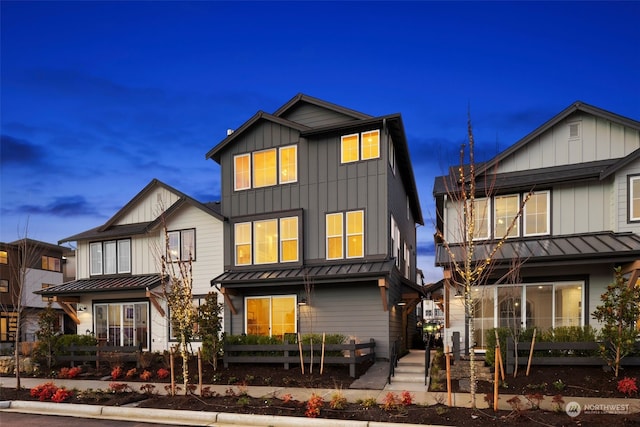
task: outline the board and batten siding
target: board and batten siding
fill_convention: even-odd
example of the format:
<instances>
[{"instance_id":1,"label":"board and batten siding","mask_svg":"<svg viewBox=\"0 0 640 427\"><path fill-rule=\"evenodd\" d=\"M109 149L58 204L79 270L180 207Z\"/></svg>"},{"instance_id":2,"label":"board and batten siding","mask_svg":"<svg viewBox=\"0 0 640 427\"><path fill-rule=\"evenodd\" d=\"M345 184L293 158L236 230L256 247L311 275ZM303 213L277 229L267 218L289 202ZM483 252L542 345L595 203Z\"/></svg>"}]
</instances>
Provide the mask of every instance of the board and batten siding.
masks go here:
<instances>
[{"instance_id":1,"label":"board and batten siding","mask_svg":"<svg viewBox=\"0 0 640 427\"><path fill-rule=\"evenodd\" d=\"M502 160L498 167L498 173L511 172L611 159L621 158L640 148L640 136L639 131L625 127L602 118L583 113L576 113L557 124L528 143L510 156ZM573 123L581 123L580 138L569 138L569 125Z\"/></svg>"},{"instance_id":2,"label":"board and batten siding","mask_svg":"<svg viewBox=\"0 0 640 427\"><path fill-rule=\"evenodd\" d=\"M632 232L640 234L640 222L629 222L630 214L629 210L631 201L630 199L629 176L640 176L640 161L636 161L616 173L615 178L615 182L613 195L615 214L615 219L614 230L620 232Z\"/></svg>"},{"instance_id":3,"label":"board and batten siding","mask_svg":"<svg viewBox=\"0 0 640 427\"><path fill-rule=\"evenodd\" d=\"M153 221L163 212L179 200L180 196L165 188L158 186L140 199L126 212L119 218L115 225L120 225L141 223Z\"/></svg>"},{"instance_id":4,"label":"board and batten siding","mask_svg":"<svg viewBox=\"0 0 640 427\"><path fill-rule=\"evenodd\" d=\"M557 186L552 189L551 213L551 231L555 236L580 233L599 232L611 229L611 212L610 207L612 179L607 179L603 181L591 181Z\"/></svg>"},{"instance_id":5,"label":"board and batten siding","mask_svg":"<svg viewBox=\"0 0 640 427\"><path fill-rule=\"evenodd\" d=\"M354 118L335 111L329 110L308 104L304 104L298 106L285 114L281 117L291 121L313 128L327 126L348 121L354 121Z\"/></svg>"}]
</instances>

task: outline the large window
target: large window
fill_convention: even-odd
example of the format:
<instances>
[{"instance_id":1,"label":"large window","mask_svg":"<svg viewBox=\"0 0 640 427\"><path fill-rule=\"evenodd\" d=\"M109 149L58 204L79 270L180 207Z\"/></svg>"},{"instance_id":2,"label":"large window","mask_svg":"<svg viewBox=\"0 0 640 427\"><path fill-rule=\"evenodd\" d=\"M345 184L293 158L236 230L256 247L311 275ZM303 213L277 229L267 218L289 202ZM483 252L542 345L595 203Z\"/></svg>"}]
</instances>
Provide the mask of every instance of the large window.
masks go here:
<instances>
[{"instance_id":1,"label":"large window","mask_svg":"<svg viewBox=\"0 0 640 427\"><path fill-rule=\"evenodd\" d=\"M8 255L7 251L0 251L0 264L8 264Z\"/></svg>"},{"instance_id":2,"label":"large window","mask_svg":"<svg viewBox=\"0 0 640 427\"><path fill-rule=\"evenodd\" d=\"M90 243L90 274L93 275L131 273L131 263L130 242L129 238L124 240L99 242Z\"/></svg>"},{"instance_id":3,"label":"large window","mask_svg":"<svg viewBox=\"0 0 640 427\"><path fill-rule=\"evenodd\" d=\"M41 267L43 270L47 270L56 272L60 272L61 270L61 260L62 259L48 256L42 256L41 261Z\"/></svg>"},{"instance_id":4,"label":"large window","mask_svg":"<svg viewBox=\"0 0 640 427\"><path fill-rule=\"evenodd\" d=\"M549 234L550 223L549 214L549 194L548 190L543 192L537 192L533 193L526 203L524 207L523 215L524 233L525 236L543 235Z\"/></svg>"},{"instance_id":5,"label":"large window","mask_svg":"<svg viewBox=\"0 0 640 427\"><path fill-rule=\"evenodd\" d=\"M634 176L629 178L629 217L630 221L640 221L640 176Z\"/></svg>"},{"instance_id":6,"label":"large window","mask_svg":"<svg viewBox=\"0 0 640 427\"><path fill-rule=\"evenodd\" d=\"M288 333L295 333L297 323L296 296L292 295L287 295L283 296L246 297L245 301L246 312L245 325L245 332L250 335L273 336L281 337Z\"/></svg>"},{"instance_id":7,"label":"large window","mask_svg":"<svg viewBox=\"0 0 640 427\"><path fill-rule=\"evenodd\" d=\"M297 181L297 145L291 145L282 147L263 150L234 156L234 190L238 191L252 188L258 188L295 182Z\"/></svg>"},{"instance_id":8,"label":"large window","mask_svg":"<svg viewBox=\"0 0 640 427\"><path fill-rule=\"evenodd\" d=\"M0 341L15 341L15 338L17 330L18 313L14 312L0 312Z\"/></svg>"},{"instance_id":9,"label":"large window","mask_svg":"<svg viewBox=\"0 0 640 427\"><path fill-rule=\"evenodd\" d=\"M149 337L149 307L147 302L101 303L94 304L94 329L95 335L98 340L104 340L108 345L119 346L123 346L142 345L142 349L148 349Z\"/></svg>"},{"instance_id":10,"label":"large window","mask_svg":"<svg viewBox=\"0 0 640 427\"><path fill-rule=\"evenodd\" d=\"M473 228L473 239L488 239L490 236L490 227L491 223L490 214L490 198L478 198L473 200L473 217L474 221Z\"/></svg>"},{"instance_id":11,"label":"large window","mask_svg":"<svg viewBox=\"0 0 640 427\"><path fill-rule=\"evenodd\" d=\"M565 326L584 326L584 321L582 312L583 292L583 282L546 282L542 283L474 287L471 292L474 305L475 342L481 347L485 347L485 332L496 327L506 327L514 329L536 328L543 330Z\"/></svg>"},{"instance_id":12,"label":"large window","mask_svg":"<svg viewBox=\"0 0 640 427\"><path fill-rule=\"evenodd\" d=\"M299 238L298 217L284 217L250 222L236 223L234 229L235 265L267 264L293 262L299 261Z\"/></svg>"},{"instance_id":13,"label":"large window","mask_svg":"<svg viewBox=\"0 0 640 427\"><path fill-rule=\"evenodd\" d=\"M509 237L515 237L519 235L519 231L518 222L516 218L519 210L519 195L505 195L503 196L498 196L494 198L494 227L495 237L499 239L504 236Z\"/></svg>"},{"instance_id":14,"label":"large window","mask_svg":"<svg viewBox=\"0 0 640 427\"><path fill-rule=\"evenodd\" d=\"M346 252L346 258L358 258L364 256L364 211L359 210L344 213L332 213L326 215L326 255L327 259L343 259ZM346 215L346 220L343 219Z\"/></svg>"},{"instance_id":15,"label":"large window","mask_svg":"<svg viewBox=\"0 0 640 427\"><path fill-rule=\"evenodd\" d=\"M341 137L341 163L349 163L364 160L372 159L380 157L380 151L379 130L375 130L365 132L347 135Z\"/></svg>"},{"instance_id":16,"label":"large window","mask_svg":"<svg viewBox=\"0 0 640 427\"><path fill-rule=\"evenodd\" d=\"M172 261L187 261L190 259L195 260L196 256L195 249L195 229L186 229L188 230L172 231L167 233L169 241L169 251L168 258Z\"/></svg>"}]
</instances>

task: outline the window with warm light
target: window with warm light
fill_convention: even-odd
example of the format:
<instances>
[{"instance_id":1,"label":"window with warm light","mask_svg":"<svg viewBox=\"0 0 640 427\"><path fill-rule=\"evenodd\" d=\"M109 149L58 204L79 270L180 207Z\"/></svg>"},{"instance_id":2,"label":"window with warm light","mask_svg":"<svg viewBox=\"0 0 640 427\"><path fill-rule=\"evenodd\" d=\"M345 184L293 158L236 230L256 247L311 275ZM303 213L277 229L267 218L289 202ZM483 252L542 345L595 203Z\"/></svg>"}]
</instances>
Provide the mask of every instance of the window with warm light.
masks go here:
<instances>
[{"instance_id":1,"label":"window with warm light","mask_svg":"<svg viewBox=\"0 0 640 427\"><path fill-rule=\"evenodd\" d=\"M234 157L234 190L240 190L249 189L251 185L251 159L249 154L244 154L242 155L238 155Z\"/></svg>"},{"instance_id":2,"label":"window with warm light","mask_svg":"<svg viewBox=\"0 0 640 427\"><path fill-rule=\"evenodd\" d=\"M279 149L280 165L279 170L280 175L279 180L280 184L291 183L297 181L297 146L291 146L283 147Z\"/></svg>"},{"instance_id":3,"label":"window with warm light","mask_svg":"<svg viewBox=\"0 0 640 427\"><path fill-rule=\"evenodd\" d=\"M547 191L542 192L537 192L533 193L524 206L523 215L523 232L525 236L545 235L550 233L549 197L550 193Z\"/></svg>"},{"instance_id":4,"label":"window with warm light","mask_svg":"<svg viewBox=\"0 0 640 427\"><path fill-rule=\"evenodd\" d=\"M509 237L517 237L519 234L519 230L517 218L519 207L519 195L506 195L502 196L498 196L494 198L494 229L496 238Z\"/></svg>"},{"instance_id":5,"label":"window with warm light","mask_svg":"<svg viewBox=\"0 0 640 427\"><path fill-rule=\"evenodd\" d=\"M274 263L278 261L278 234L277 230L278 226L277 220L273 219L274 220L257 221L253 223L254 243L254 254L255 264Z\"/></svg>"},{"instance_id":6,"label":"window with warm light","mask_svg":"<svg viewBox=\"0 0 640 427\"><path fill-rule=\"evenodd\" d=\"M359 135L357 134L342 136L341 141L341 163L348 163L355 162L359 160Z\"/></svg>"},{"instance_id":7,"label":"window with warm light","mask_svg":"<svg viewBox=\"0 0 640 427\"><path fill-rule=\"evenodd\" d=\"M239 223L235 224L234 229L235 251L235 265L250 265L252 261L251 256L251 242L252 238L251 233L251 225L250 221L245 223Z\"/></svg>"},{"instance_id":8,"label":"window with warm light","mask_svg":"<svg viewBox=\"0 0 640 427\"><path fill-rule=\"evenodd\" d=\"M43 296L41 297L43 302L48 302L53 301L53 297L47 296ZM41 288L43 290L56 285L52 284L42 283Z\"/></svg>"},{"instance_id":9,"label":"window with warm light","mask_svg":"<svg viewBox=\"0 0 640 427\"><path fill-rule=\"evenodd\" d=\"M4 279L0 279L0 293L8 293L9 291L9 284L8 280Z\"/></svg>"},{"instance_id":10,"label":"window with warm light","mask_svg":"<svg viewBox=\"0 0 640 427\"><path fill-rule=\"evenodd\" d=\"M270 149L268 150L254 152L252 160L253 162L253 184L254 188L257 188L276 185L277 181L276 164L276 149Z\"/></svg>"},{"instance_id":11,"label":"window with warm light","mask_svg":"<svg viewBox=\"0 0 640 427\"><path fill-rule=\"evenodd\" d=\"M189 259L195 261L195 229L186 229L188 230L170 231L167 233L169 241L168 244L168 258L172 261L189 261Z\"/></svg>"},{"instance_id":12,"label":"window with warm light","mask_svg":"<svg viewBox=\"0 0 640 427\"><path fill-rule=\"evenodd\" d=\"M298 241L298 217L280 218L280 262L294 262L298 261L299 246Z\"/></svg>"},{"instance_id":13,"label":"window with warm light","mask_svg":"<svg viewBox=\"0 0 640 427\"><path fill-rule=\"evenodd\" d=\"M8 255L7 251L0 251L0 264L8 264Z\"/></svg>"},{"instance_id":14,"label":"window with warm light","mask_svg":"<svg viewBox=\"0 0 640 427\"><path fill-rule=\"evenodd\" d=\"M379 129L374 131L364 132L361 134L362 142L362 160L367 160L369 159L380 158Z\"/></svg>"},{"instance_id":15,"label":"window with warm light","mask_svg":"<svg viewBox=\"0 0 640 427\"><path fill-rule=\"evenodd\" d=\"M629 178L629 220L632 221L640 221L640 176L633 176Z\"/></svg>"},{"instance_id":16,"label":"window with warm light","mask_svg":"<svg viewBox=\"0 0 640 427\"><path fill-rule=\"evenodd\" d=\"M246 334L252 335L282 337L287 333L295 333L297 321L296 298L294 295L278 296L246 297L245 302L245 328Z\"/></svg>"},{"instance_id":17,"label":"window with warm light","mask_svg":"<svg viewBox=\"0 0 640 427\"><path fill-rule=\"evenodd\" d=\"M59 258L47 256L42 256L41 261L41 268L44 270L59 272L61 271L61 259Z\"/></svg>"},{"instance_id":18,"label":"window with warm light","mask_svg":"<svg viewBox=\"0 0 640 427\"><path fill-rule=\"evenodd\" d=\"M326 237L327 241L326 248L326 255L327 259L339 259L343 258L343 214L341 213L326 214Z\"/></svg>"},{"instance_id":19,"label":"window with warm light","mask_svg":"<svg viewBox=\"0 0 640 427\"><path fill-rule=\"evenodd\" d=\"M364 256L364 211L354 211L345 213L347 222L346 224L347 246L347 258L358 258Z\"/></svg>"}]
</instances>

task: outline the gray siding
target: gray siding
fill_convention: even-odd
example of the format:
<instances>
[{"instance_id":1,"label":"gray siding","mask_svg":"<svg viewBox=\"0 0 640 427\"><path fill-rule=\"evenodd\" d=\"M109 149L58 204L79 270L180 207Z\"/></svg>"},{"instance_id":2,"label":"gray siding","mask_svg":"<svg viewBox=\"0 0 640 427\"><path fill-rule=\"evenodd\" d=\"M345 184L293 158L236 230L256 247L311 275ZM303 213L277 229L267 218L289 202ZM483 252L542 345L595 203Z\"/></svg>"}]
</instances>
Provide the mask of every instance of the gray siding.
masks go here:
<instances>
[{"instance_id":1,"label":"gray siding","mask_svg":"<svg viewBox=\"0 0 640 427\"><path fill-rule=\"evenodd\" d=\"M308 104L304 104L298 106L285 114L282 118L311 127L321 127L355 120L354 118L334 111L321 108Z\"/></svg>"}]
</instances>

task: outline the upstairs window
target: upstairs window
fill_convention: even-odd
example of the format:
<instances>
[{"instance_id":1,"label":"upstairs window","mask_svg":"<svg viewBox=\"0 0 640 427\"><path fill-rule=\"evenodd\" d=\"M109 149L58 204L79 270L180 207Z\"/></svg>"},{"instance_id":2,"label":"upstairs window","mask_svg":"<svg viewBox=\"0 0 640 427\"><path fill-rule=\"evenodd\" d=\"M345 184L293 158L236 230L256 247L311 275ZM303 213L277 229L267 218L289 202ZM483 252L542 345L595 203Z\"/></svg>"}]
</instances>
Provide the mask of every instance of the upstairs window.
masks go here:
<instances>
[{"instance_id":1,"label":"upstairs window","mask_svg":"<svg viewBox=\"0 0 640 427\"><path fill-rule=\"evenodd\" d=\"M234 190L236 191L273 186L277 184L284 184L297 182L297 145L292 145L283 147L263 150L250 153L241 154L234 156Z\"/></svg>"},{"instance_id":2,"label":"upstairs window","mask_svg":"<svg viewBox=\"0 0 640 427\"><path fill-rule=\"evenodd\" d=\"M346 251L346 258L359 258L364 256L364 211L359 210L343 213L334 213L326 215L326 252L327 259L344 259ZM346 215L346 221L343 220Z\"/></svg>"},{"instance_id":3,"label":"upstairs window","mask_svg":"<svg viewBox=\"0 0 640 427\"><path fill-rule=\"evenodd\" d=\"M581 135L581 123L579 122L573 122L568 124L569 135L569 139L580 139Z\"/></svg>"},{"instance_id":4,"label":"upstairs window","mask_svg":"<svg viewBox=\"0 0 640 427\"><path fill-rule=\"evenodd\" d=\"M235 251L235 265L251 265L251 223L237 223L234 227Z\"/></svg>"},{"instance_id":5,"label":"upstairs window","mask_svg":"<svg viewBox=\"0 0 640 427\"><path fill-rule=\"evenodd\" d=\"M8 264L8 255L7 251L0 251L0 264Z\"/></svg>"},{"instance_id":6,"label":"upstairs window","mask_svg":"<svg viewBox=\"0 0 640 427\"><path fill-rule=\"evenodd\" d=\"M9 291L9 284L8 280L4 279L0 279L0 293L8 293Z\"/></svg>"},{"instance_id":7,"label":"upstairs window","mask_svg":"<svg viewBox=\"0 0 640 427\"><path fill-rule=\"evenodd\" d=\"M61 271L61 260L62 259L48 256L42 256L41 261L41 268L44 270L59 272Z\"/></svg>"},{"instance_id":8,"label":"upstairs window","mask_svg":"<svg viewBox=\"0 0 640 427\"><path fill-rule=\"evenodd\" d=\"M400 267L400 233L399 226L392 215L390 218L391 223L390 228L390 232L392 251L392 255L395 259L395 263L398 268Z\"/></svg>"},{"instance_id":9,"label":"upstairs window","mask_svg":"<svg viewBox=\"0 0 640 427\"><path fill-rule=\"evenodd\" d=\"M629 221L640 221L640 176L633 176L629 178Z\"/></svg>"},{"instance_id":10,"label":"upstairs window","mask_svg":"<svg viewBox=\"0 0 640 427\"><path fill-rule=\"evenodd\" d=\"M195 261L196 256L195 251L195 229L186 229L188 230L170 231L167 234L169 243L167 258L171 261L189 261L190 258Z\"/></svg>"},{"instance_id":11,"label":"upstairs window","mask_svg":"<svg viewBox=\"0 0 640 427\"><path fill-rule=\"evenodd\" d=\"M254 232L254 254L255 264L275 263L278 259L278 224L276 219L260 221L253 222Z\"/></svg>"},{"instance_id":12,"label":"upstairs window","mask_svg":"<svg viewBox=\"0 0 640 427\"><path fill-rule=\"evenodd\" d=\"M505 195L503 196L498 196L494 198L494 225L495 237L499 239L504 236L509 237L515 237L519 236L519 231L518 222L516 219L519 209L519 195Z\"/></svg>"},{"instance_id":13,"label":"upstairs window","mask_svg":"<svg viewBox=\"0 0 640 427\"><path fill-rule=\"evenodd\" d=\"M524 236L544 235L549 234L550 229L549 200L549 194L548 190L543 192L534 192L524 206L523 215Z\"/></svg>"},{"instance_id":14,"label":"upstairs window","mask_svg":"<svg viewBox=\"0 0 640 427\"><path fill-rule=\"evenodd\" d=\"M298 217L283 217L251 222L236 223L234 227L235 265L268 264L294 262L299 261L299 240Z\"/></svg>"},{"instance_id":15,"label":"upstairs window","mask_svg":"<svg viewBox=\"0 0 640 427\"><path fill-rule=\"evenodd\" d=\"M116 274L131 273L131 265L130 240L128 239L114 241L96 242L90 244L90 275Z\"/></svg>"},{"instance_id":16,"label":"upstairs window","mask_svg":"<svg viewBox=\"0 0 640 427\"><path fill-rule=\"evenodd\" d=\"M474 211L473 216L473 239L476 240L488 239L490 236L490 198L477 198L473 200L473 207Z\"/></svg>"},{"instance_id":17,"label":"upstairs window","mask_svg":"<svg viewBox=\"0 0 640 427\"><path fill-rule=\"evenodd\" d=\"M341 137L341 163L349 163L361 160L366 160L378 158L380 157L380 151L379 130L374 130L365 132L347 135Z\"/></svg>"},{"instance_id":18,"label":"upstairs window","mask_svg":"<svg viewBox=\"0 0 640 427\"><path fill-rule=\"evenodd\" d=\"M276 166L276 149L271 149L253 153L253 182L254 188L257 188L275 185L277 181Z\"/></svg>"}]
</instances>

